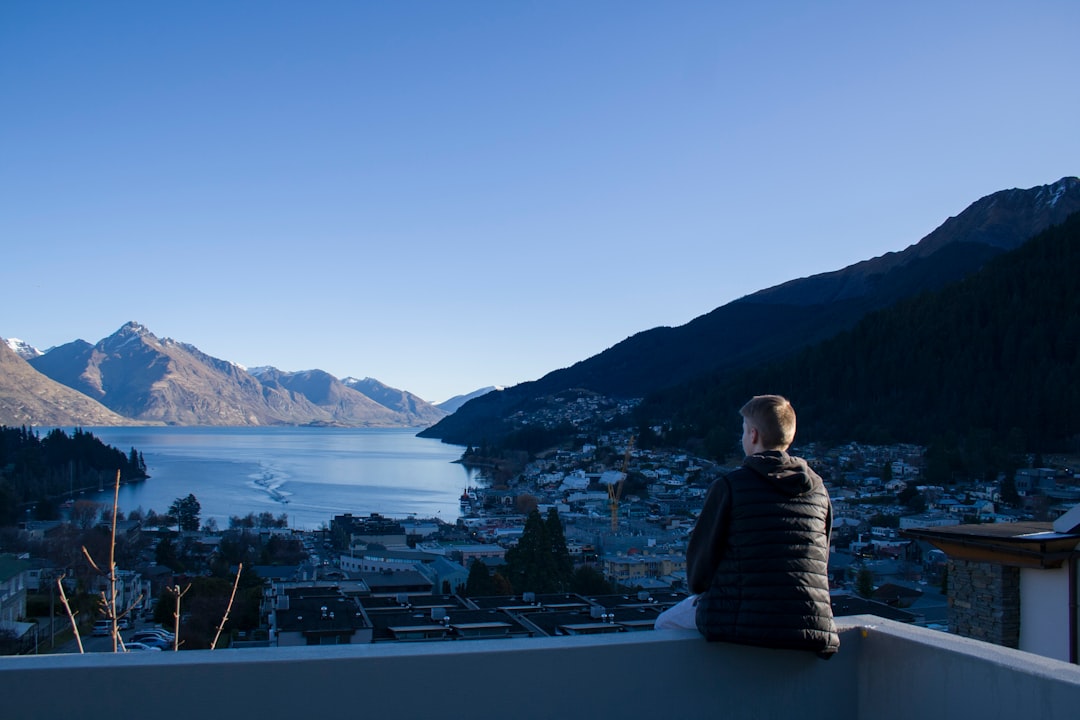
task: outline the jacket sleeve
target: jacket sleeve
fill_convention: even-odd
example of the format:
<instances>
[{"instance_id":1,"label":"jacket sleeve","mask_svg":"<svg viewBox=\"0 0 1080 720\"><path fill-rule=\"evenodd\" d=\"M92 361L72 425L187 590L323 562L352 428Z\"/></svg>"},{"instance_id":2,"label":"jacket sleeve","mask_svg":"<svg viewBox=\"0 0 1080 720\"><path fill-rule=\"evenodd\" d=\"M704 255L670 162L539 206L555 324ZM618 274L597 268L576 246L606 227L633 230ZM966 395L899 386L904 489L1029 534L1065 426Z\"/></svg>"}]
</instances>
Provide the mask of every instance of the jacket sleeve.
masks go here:
<instances>
[{"instance_id":1,"label":"jacket sleeve","mask_svg":"<svg viewBox=\"0 0 1080 720\"><path fill-rule=\"evenodd\" d=\"M725 537L730 507L730 495L728 481L726 475L714 482L707 492L704 505L689 541L687 551L687 575L690 593L699 594L708 590L726 545Z\"/></svg>"},{"instance_id":2,"label":"jacket sleeve","mask_svg":"<svg viewBox=\"0 0 1080 720\"><path fill-rule=\"evenodd\" d=\"M825 533L826 537L825 542L827 548L831 546L831 539L833 528L833 507L830 499L827 505L827 511L825 523Z\"/></svg>"}]
</instances>

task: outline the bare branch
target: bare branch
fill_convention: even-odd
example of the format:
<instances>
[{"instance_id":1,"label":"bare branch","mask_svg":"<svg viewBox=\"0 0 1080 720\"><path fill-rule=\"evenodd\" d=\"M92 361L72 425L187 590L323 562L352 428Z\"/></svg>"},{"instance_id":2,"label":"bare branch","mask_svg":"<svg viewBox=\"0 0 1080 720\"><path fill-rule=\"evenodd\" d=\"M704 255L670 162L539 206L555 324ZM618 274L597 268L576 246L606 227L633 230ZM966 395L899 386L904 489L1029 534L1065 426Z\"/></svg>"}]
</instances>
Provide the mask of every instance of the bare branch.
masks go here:
<instances>
[{"instance_id":1,"label":"bare branch","mask_svg":"<svg viewBox=\"0 0 1080 720\"><path fill-rule=\"evenodd\" d=\"M118 468L116 472L116 479L115 483L109 558L109 573L111 592L109 612L112 620L112 635L113 652L117 652L119 635L118 620L116 610L117 595L116 591L117 577L117 570L115 562L116 530L118 510L118 496L122 471Z\"/></svg>"},{"instance_id":2,"label":"bare branch","mask_svg":"<svg viewBox=\"0 0 1080 720\"><path fill-rule=\"evenodd\" d=\"M241 574L243 565L241 561L239 564L236 576L228 604L221 622L216 631L214 639L210 646L210 650L214 650L224 626L228 619L231 608L233 604Z\"/></svg>"},{"instance_id":3,"label":"bare branch","mask_svg":"<svg viewBox=\"0 0 1080 720\"><path fill-rule=\"evenodd\" d=\"M106 574L98 566L89 553L86 547L82 546L82 550L83 554L93 569L100 574Z\"/></svg>"},{"instance_id":4,"label":"bare branch","mask_svg":"<svg viewBox=\"0 0 1080 720\"><path fill-rule=\"evenodd\" d=\"M179 635L180 623L180 616L181 598L192 588L189 583L181 592L179 585L175 585L170 591L176 595L176 604L174 612L174 651L178 651L180 643Z\"/></svg>"},{"instance_id":5,"label":"bare branch","mask_svg":"<svg viewBox=\"0 0 1080 720\"><path fill-rule=\"evenodd\" d=\"M117 570L115 562L116 530L118 511L118 496L121 476L121 472L118 467L114 488L114 496L109 553L109 570L107 574L109 579L109 595L102 591L102 599L105 609L106 618L111 621L111 630L110 634L114 653L119 651L118 643L122 646L119 636L118 617L116 605L116 598ZM93 559L84 545L82 551L87 560L94 570L101 574L106 574Z\"/></svg>"},{"instance_id":6,"label":"bare branch","mask_svg":"<svg viewBox=\"0 0 1080 720\"><path fill-rule=\"evenodd\" d=\"M61 574L56 580L62 603L65 608L72 626L75 638L77 642L80 654L84 653L84 649L82 643L81 638L75 618L75 614L71 609L62 582L66 575Z\"/></svg>"},{"instance_id":7,"label":"bare branch","mask_svg":"<svg viewBox=\"0 0 1080 720\"><path fill-rule=\"evenodd\" d=\"M118 614L118 619L122 619L130 615L133 610L141 601L144 597L144 593L140 593L128 606L127 608Z\"/></svg>"}]
</instances>

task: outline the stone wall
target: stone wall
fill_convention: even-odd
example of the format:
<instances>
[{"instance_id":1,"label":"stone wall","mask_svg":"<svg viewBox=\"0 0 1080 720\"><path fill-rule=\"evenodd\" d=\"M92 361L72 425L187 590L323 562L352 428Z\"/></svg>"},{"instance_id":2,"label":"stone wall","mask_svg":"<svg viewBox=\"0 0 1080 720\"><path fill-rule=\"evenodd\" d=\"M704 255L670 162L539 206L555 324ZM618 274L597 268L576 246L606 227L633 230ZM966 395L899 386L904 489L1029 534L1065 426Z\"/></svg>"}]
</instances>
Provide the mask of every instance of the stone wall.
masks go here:
<instances>
[{"instance_id":1,"label":"stone wall","mask_svg":"<svg viewBox=\"0 0 1080 720\"><path fill-rule=\"evenodd\" d=\"M1005 647L1018 648L1020 632L1020 568L1008 567L996 563L949 559L949 623L951 631L959 635L988 642Z\"/></svg>"}]
</instances>

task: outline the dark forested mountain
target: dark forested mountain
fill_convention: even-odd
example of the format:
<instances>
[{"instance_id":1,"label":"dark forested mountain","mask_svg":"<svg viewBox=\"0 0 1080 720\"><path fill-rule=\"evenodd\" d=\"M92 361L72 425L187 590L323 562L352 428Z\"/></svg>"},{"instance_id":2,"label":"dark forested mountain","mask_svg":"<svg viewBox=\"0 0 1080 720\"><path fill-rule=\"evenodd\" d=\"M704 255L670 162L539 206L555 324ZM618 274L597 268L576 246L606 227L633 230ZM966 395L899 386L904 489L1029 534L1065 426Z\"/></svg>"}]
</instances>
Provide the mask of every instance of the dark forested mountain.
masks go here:
<instances>
[{"instance_id":1,"label":"dark forested mountain","mask_svg":"<svg viewBox=\"0 0 1080 720\"><path fill-rule=\"evenodd\" d=\"M539 379L477 398L421 434L463 444L505 436L510 429L505 419L537 398L577 387L616 397L639 397L680 385L703 375L732 373L755 364L773 361L853 327L865 314L958 280L981 268L989 259L1019 245L1051 224L1060 222L1080 208L1080 178L1065 178L1051 185L1024 190L1006 190L982 198L908 249L855 264L842 270L793 281L743 297L677 328L661 327L641 332L593 357ZM762 328L783 328L783 332L762 332Z\"/></svg>"},{"instance_id":2,"label":"dark forested mountain","mask_svg":"<svg viewBox=\"0 0 1080 720\"><path fill-rule=\"evenodd\" d=\"M976 273L941 290L925 293L864 317L853 329L773 364L734 374L718 373L650 397L641 408L643 421L674 418L672 440L700 438L714 455L730 448L738 432L737 408L752 394L774 392L790 396L799 413L799 439L917 442L957 449L1001 470L1001 455L1080 449L1080 295L1080 212L1014 250L994 259Z\"/></svg>"},{"instance_id":3,"label":"dark forested mountain","mask_svg":"<svg viewBox=\"0 0 1080 720\"><path fill-rule=\"evenodd\" d=\"M32 360L26 368L45 382L50 378L136 422L187 425L231 425L322 424L381 427L416 427L418 415L386 407L344 384L327 373L316 370L288 374L272 368L260 368L258 377L237 365L208 355L191 345L166 338L160 339L138 323L128 322L115 333L93 345L81 340L59 346ZM76 416L75 421L55 424L99 424ZM16 419L0 414L0 421L12 422ZM31 416L26 422L43 423L37 416Z\"/></svg>"},{"instance_id":4,"label":"dark forested mountain","mask_svg":"<svg viewBox=\"0 0 1080 720\"><path fill-rule=\"evenodd\" d=\"M88 397L41 374L13 351L7 343L0 342L0 423L15 425L33 424L49 426L93 425L116 425L129 424L128 420Z\"/></svg>"}]
</instances>

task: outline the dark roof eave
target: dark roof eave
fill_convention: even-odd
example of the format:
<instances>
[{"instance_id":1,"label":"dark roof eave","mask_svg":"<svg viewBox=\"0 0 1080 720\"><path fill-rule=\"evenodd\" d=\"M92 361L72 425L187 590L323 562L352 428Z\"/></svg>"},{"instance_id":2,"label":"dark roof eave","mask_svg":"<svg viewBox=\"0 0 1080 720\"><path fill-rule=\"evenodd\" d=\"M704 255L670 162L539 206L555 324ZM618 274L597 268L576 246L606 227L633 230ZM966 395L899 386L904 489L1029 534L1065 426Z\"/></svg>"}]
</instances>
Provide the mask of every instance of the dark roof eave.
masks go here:
<instances>
[{"instance_id":1,"label":"dark roof eave","mask_svg":"<svg viewBox=\"0 0 1080 720\"><path fill-rule=\"evenodd\" d=\"M1001 533L997 527L994 532L985 532L986 526L974 525L966 525L941 528L920 528L904 530L901 535L926 541L946 553L950 558L975 561L996 562L1010 566L1050 569L1061 567L1064 562L1075 553L1080 540L1080 534L1061 534L1049 532L1032 532L1009 535ZM1032 529L1026 525L1022 529Z\"/></svg>"}]
</instances>

